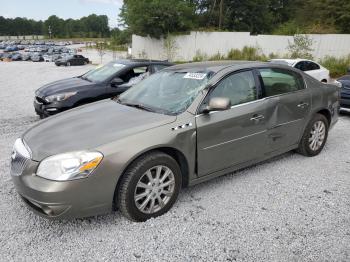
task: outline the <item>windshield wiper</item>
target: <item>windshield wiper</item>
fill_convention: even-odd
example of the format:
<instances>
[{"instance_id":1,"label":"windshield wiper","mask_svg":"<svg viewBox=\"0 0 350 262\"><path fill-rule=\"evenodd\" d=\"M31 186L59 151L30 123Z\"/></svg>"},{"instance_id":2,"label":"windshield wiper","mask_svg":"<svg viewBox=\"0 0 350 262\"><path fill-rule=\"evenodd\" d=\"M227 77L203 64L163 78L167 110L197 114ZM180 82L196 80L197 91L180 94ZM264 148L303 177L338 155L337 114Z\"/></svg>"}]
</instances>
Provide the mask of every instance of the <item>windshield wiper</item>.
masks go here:
<instances>
[{"instance_id":1,"label":"windshield wiper","mask_svg":"<svg viewBox=\"0 0 350 262\"><path fill-rule=\"evenodd\" d=\"M167 110L156 108L149 107L142 104L137 103L125 102L120 99L116 97L116 98L112 99L114 100L118 103L124 105L140 109L151 112L159 113L167 115L177 115Z\"/></svg>"},{"instance_id":2,"label":"windshield wiper","mask_svg":"<svg viewBox=\"0 0 350 262\"><path fill-rule=\"evenodd\" d=\"M93 82L91 80L86 77L82 76L80 76L80 78L89 82Z\"/></svg>"},{"instance_id":3,"label":"windshield wiper","mask_svg":"<svg viewBox=\"0 0 350 262\"><path fill-rule=\"evenodd\" d=\"M119 103L127 106L136 108L151 112L153 112L155 111L151 108L144 105L135 103L123 102L119 99L117 99L118 104Z\"/></svg>"}]
</instances>

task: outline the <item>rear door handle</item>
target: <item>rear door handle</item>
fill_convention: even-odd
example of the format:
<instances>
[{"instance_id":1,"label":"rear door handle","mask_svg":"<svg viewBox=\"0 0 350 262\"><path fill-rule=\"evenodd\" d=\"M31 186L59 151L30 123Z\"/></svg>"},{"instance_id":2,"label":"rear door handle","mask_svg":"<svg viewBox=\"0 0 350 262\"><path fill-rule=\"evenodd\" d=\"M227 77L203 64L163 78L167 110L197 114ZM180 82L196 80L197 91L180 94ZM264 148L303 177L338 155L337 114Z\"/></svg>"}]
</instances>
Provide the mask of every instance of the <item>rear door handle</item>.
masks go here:
<instances>
[{"instance_id":1,"label":"rear door handle","mask_svg":"<svg viewBox=\"0 0 350 262\"><path fill-rule=\"evenodd\" d=\"M309 106L309 104L304 102L302 102L296 106L300 108L304 108L308 106Z\"/></svg>"},{"instance_id":2,"label":"rear door handle","mask_svg":"<svg viewBox=\"0 0 350 262\"><path fill-rule=\"evenodd\" d=\"M259 121L265 118L264 117L263 115L259 115L255 114L255 116L254 114L252 118L249 119L252 121Z\"/></svg>"}]
</instances>

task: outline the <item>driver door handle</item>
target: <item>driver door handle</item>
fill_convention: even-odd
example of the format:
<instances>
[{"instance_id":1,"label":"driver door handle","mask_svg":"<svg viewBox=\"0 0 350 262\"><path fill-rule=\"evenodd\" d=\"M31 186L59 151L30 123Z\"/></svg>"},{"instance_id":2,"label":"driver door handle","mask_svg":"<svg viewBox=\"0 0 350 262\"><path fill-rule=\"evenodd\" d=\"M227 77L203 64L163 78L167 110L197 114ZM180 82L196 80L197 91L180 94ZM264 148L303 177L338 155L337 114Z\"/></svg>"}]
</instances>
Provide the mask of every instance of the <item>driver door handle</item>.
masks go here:
<instances>
[{"instance_id":1,"label":"driver door handle","mask_svg":"<svg viewBox=\"0 0 350 262\"><path fill-rule=\"evenodd\" d=\"M301 102L301 103L297 105L297 107L302 108L304 108L308 106L310 104L303 102Z\"/></svg>"},{"instance_id":2,"label":"driver door handle","mask_svg":"<svg viewBox=\"0 0 350 262\"><path fill-rule=\"evenodd\" d=\"M253 117L249 119L252 121L259 121L265 118L263 117L265 116L256 114L252 116Z\"/></svg>"}]
</instances>

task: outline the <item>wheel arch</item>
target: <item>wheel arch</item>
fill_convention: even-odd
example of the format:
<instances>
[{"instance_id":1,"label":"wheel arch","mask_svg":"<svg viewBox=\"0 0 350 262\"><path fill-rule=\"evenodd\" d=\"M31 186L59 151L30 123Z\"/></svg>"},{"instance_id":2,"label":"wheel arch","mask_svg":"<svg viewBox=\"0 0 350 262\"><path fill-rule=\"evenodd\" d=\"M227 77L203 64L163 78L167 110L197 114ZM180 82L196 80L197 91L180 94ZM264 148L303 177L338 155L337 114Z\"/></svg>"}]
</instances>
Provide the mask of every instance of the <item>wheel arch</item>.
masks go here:
<instances>
[{"instance_id":1,"label":"wheel arch","mask_svg":"<svg viewBox=\"0 0 350 262\"><path fill-rule=\"evenodd\" d=\"M173 147L165 146L160 146L162 147L157 147L149 149L145 151L141 152L133 157L123 169L120 176L119 177L116 185L114 194L113 199L113 204L115 202L116 196L119 189L121 180L124 175L126 170L136 161L143 156L150 153L159 151L160 152L164 153L172 157L178 164L181 170L182 178L182 187L184 187L188 186L189 182L189 164L187 159L183 153L180 150Z\"/></svg>"},{"instance_id":2,"label":"wheel arch","mask_svg":"<svg viewBox=\"0 0 350 262\"><path fill-rule=\"evenodd\" d=\"M332 121L332 116L330 111L328 110L330 109L320 109L322 110L318 110L316 113L316 114L320 114L324 116L325 116L328 121L328 126L330 126Z\"/></svg>"}]
</instances>

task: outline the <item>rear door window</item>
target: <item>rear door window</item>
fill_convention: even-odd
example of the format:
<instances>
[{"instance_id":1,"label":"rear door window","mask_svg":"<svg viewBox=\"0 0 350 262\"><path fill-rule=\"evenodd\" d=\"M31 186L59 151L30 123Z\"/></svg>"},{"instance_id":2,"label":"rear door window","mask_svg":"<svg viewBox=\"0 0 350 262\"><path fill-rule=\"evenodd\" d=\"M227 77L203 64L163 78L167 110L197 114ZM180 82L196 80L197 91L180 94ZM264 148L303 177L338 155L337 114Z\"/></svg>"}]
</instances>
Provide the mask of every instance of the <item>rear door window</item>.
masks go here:
<instances>
[{"instance_id":1,"label":"rear door window","mask_svg":"<svg viewBox=\"0 0 350 262\"><path fill-rule=\"evenodd\" d=\"M312 62L308 62L307 69L307 71L319 70L320 68L320 66L315 63Z\"/></svg>"},{"instance_id":2,"label":"rear door window","mask_svg":"<svg viewBox=\"0 0 350 262\"><path fill-rule=\"evenodd\" d=\"M305 61L302 61L300 62L295 65L295 69L296 68L302 71L307 71L307 65Z\"/></svg>"},{"instance_id":3,"label":"rear door window","mask_svg":"<svg viewBox=\"0 0 350 262\"><path fill-rule=\"evenodd\" d=\"M260 74L263 82L265 95L267 97L279 95L293 92L304 89L305 87L303 79L298 73L290 71L285 69L273 68L264 68L259 70Z\"/></svg>"}]
</instances>

